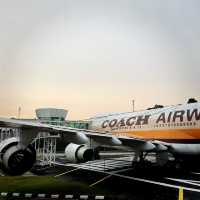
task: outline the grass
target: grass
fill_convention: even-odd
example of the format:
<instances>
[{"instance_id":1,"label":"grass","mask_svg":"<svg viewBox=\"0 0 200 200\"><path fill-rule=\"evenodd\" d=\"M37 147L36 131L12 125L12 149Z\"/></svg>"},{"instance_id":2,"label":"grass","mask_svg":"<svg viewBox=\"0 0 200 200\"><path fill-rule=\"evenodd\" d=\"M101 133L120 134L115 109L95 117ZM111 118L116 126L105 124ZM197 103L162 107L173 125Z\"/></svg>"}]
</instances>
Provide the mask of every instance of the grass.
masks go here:
<instances>
[{"instance_id":1,"label":"grass","mask_svg":"<svg viewBox=\"0 0 200 200\"><path fill-rule=\"evenodd\" d=\"M87 184L87 183L72 180L69 176L69 178L62 179L56 178L49 176L37 176L29 177L17 176L13 177L7 176L3 176L5 177L0 177L0 192L16 192L39 193L60 193L71 194L69 193L76 194L104 194L108 193L104 190L100 189L96 187L94 188L90 188Z\"/></svg>"}]
</instances>

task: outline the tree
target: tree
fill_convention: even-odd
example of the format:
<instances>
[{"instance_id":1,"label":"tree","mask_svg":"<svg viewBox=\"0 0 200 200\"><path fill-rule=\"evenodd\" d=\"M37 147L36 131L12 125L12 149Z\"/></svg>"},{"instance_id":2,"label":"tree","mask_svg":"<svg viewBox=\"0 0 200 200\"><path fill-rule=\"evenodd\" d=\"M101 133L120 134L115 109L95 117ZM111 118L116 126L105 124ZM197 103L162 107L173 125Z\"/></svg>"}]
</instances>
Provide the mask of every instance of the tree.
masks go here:
<instances>
[{"instance_id":1,"label":"tree","mask_svg":"<svg viewBox=\"0 0 200 200\"><path fill-rule=\"evenodd\" d=\"M197 103L198 101L194 98L189 98L187 102L188 104L193 103Z\"/></svg>"}]
</instances>

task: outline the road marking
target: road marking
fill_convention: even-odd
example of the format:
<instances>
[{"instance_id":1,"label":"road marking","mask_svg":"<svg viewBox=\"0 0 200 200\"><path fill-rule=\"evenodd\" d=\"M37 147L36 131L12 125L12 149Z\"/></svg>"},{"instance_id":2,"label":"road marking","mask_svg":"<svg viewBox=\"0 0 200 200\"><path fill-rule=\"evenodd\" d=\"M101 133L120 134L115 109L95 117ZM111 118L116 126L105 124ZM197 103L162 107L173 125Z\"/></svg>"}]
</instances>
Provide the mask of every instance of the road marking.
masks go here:
<instances>
[{"instance_id":1,"label":"road marking","mask_svg":"<svg viewBox=\"0 0 200 200\"><path fill-rule=\"evenodd\" d=\"M26 192L25 197L31 198L32 196L32 194L31 193L27 193Z\"/></svg>"},{"instance_id":2,"label":"road marking","mask_svg":"<svg viewBox=\"0 0 200 200\"><path fill-rule=\"evenodd\" d=\"M2 191L1 196L7 196L8 193L3 192Z\"/></svg>"},{"instance_id":3,"label":"road marking","mask_svg":"<svg viewBox=\"0 0 200 200\"><path fill-rule=\"evenodd\" d=\"M38 194L38 197L41 198L45 198L46 195L44 194Z\"/></svg>"},{"instance_id":4,"label":"road marking","mask_svg":"<svg viewBox=\"0 0 200 200\"><path fill-rule=\"evenodd\" d=\"M60 177L61 176L72 172L75 171L79 170L81 168L78 168L68 171L65 172L54 176L56 179L56 177Z\"/></svg>"},{"instance_id":5,"label":"road marking","mask_svg":"<svg viewBox=\"0 0 200 200\"><path fill-rule=\"evenodd\" d=\"M200 172L191 172L191 173L196 175L200 175Z\"/></svg>"},{"instance_id":6,"label":"road marking","mask_svg":"<svg viewBox=\"0 0 200 200\"><path fill-rule=\"evenodd\" d=\"M80 199L88 199L88 195L80 195Z\"/></svg>"},{"instance_id":7,"label":"road marking","mask_svg":"<svg viewBox=\"0 0 200 200\"><path fill-rule=\"evenodd\" d=\"M65 195L65 199L73 199L73 195Z\"/></svg>"},{"instance_id":8,"label":"road marking","mask_svg":"<svg viewBox=\"0 0 200 200\"><path fill-rule=\"evenodd\" d=\"M182 180L190 182L199 183L200 185L200 181L188 179L176 179L178 180ZM166 177L164 178L168 178L170 177ZM171 179L172 179L172 178L171 177Z\"/></svg>"},{"instance_id":9,"label":"road marking","mask_svg":"<svg viewBox=\"0 0 200 200\"><path fill-rule=\"evenodd\" d=\"M79 164L79 166L82 166L94 169L105 170L103 171L108 170L117 169L121 168L128 167L132 166L132 162L131 162L129 157L128 156L129 161L128 162L127 158L123 159L106 159L102 160L101 158L101 160L89 161L85 163ZM70 164L74 165L71 163L66 163L65 165L71 166L70 165ZM63 163L61 162L61 164L65 164ZM58 163L58 162L59 161L55 162ZM52 163L54 163L53 161Z\"/></svg>"},{"instance_id":10,"label":"road marking","mask_svg":"<svg viewBox=\"0 0 200 200\"><path fill-rule=\"evenodd\" d=\"M187 180L181 179L167 178L166 176L165 180L166 179L179 182L188 184L198 186L200 187L200 184L195 183Z\"/></svg>"},{"instance_id":11,"label":"road marking","mask_svg":"<svg viewBox=\"0 0 200 200\"><path fill-rule=\"evenodd\" d=\"M12 195L12 197L20 197L20 195L28 198L30 198L34 195L31 193L17 193L13 192L15 193L9 192L10 193L6 192L2 192L1 191L0 196L5 197L9 195L9 196ZM38 199L39 198L43 198L42 199L49 195L50 195L51 200L52 199L59 199L60 194L49 194L41 193L37 194ZM80 199L84 200L89 199L91 199L91 197L88 196L90 195L85 195L86 194L82 195L78 195L76 198L77 200ZM93 196L92 195L92 199L96 199L101 200L105 198L104 196L98 195L97 196ZM66 199L73 199L74 197L74 195L71 195L67 194L63 197Z\"/></svg>"},{"instance_id":12,"label":"road marking","mask_svg":"<svg viewBox=\"0 0 200 200\"><path fill-rule=\"evenodd\" d=\"M122 178L131 179L129 180L134 180L142 182L149 183L162 186L172 188L178 189L182 186L180 186L169 184L162 182L155 181L141 178L131 177L118 174L113 174L113 176L117 176ZM184 190L198 192L200 193L200 189L196 189L187 187L183 187ZM105 172L108 173L110 172Z\"/></svg>"},{"instance_id":13,"label":"road marking","mask_svg":"<svg viewBox=\"0 0 200 200\"><path fill-rule=\"evenodd\" d=\"M114 175L109 175L103 178L98 181L95 182L88 187L92 187L97 184L107 179L112 176ZM130 169L124 169L113 172L112 173L116 174L122 172L131 170L133 168L128 168Z\"/></svg>"},{"instance_id":14,"label":"road marking","mask_svg":"<svg viewBox=\"0 0 200 200\"><path fill-rule=\"evenodd\" d=\"M59 198L59 194L53 194L52 193L51 198L58 199Z\"/></svg>"},{"instance_id":15,"label":"road marking","mask_svg":"<svg viewBox=\"0 0 200 200\"><path fill-rule=\"evenodd\" d=\"M148 183L161 186L171 188L179 189L182 186L178 185L180 186L164 183L165 182L160 182L146 179L134 177L131 177L123 175L110 172L102 171L98 170L94 170L88 169L76 164L72 164L68 166L70 166L72 166L88 170L96 172L98 172L106 174L115 176L123 178L137 181L142 182ZM184 190L196 192L200 193L200 189L191 188L187 187L183 187ZM54 162L54 164L62 166L66 166L68 165L66 165L59 163Z\"/></svg>"},{"instance_id":16,"label":"road marking","mask_svg":"<svg viewBox=\"0 0 200 200\"><path fill-rule=\"evenodd\" d=\"M126 172L132 170L133 170L132 166L131 168L122 169L120 170L112 171L112 173L116 173L117 175L117 173Z\"/></svg>"},{"instance_id":17,"label":"road marking","mask_svg":"<svg viewBox=\"0 0 200 200\"><path fill-rule=\"evenodd\" d=\"M70 164L64 164L56 162L53 162L51 163L59 166L72 167L74 167L80 169L84 169L92 171L105 172L107 169L103 167L99 167L90 165L85 166L87 165L74 164L68 163ZM118 168L114 168L112 169L116 169ZM127 165L126 167L128 167Z\"/></svg>"},{"instance_id":18,"label":"road marking","mask_svg":"<svg viewBox=\"0 0 200 200\"><path fill-rule=\"evenodd\" d=\"M17 197L19 197L20 193L13 193L12 196Z\"/></svg>"},{"instance_id":19,"label":"road marking","mask_svg":"<svg viewBox=\"0 0 200 200\"><path fill-rule=\"evenodd\" d=\"M104 199L104 196L96 196L95 198L96 200L100 200Z\"/></svg>"},{"instance_id":20,"label":"road marking","mask_svg":"<svg viewBox=\"0 0 200 200\"><path fill-rule=\"evenodd\" d=\"M89 186L90 187L92 187L97 184L111 177L113 175L109 175L103 178L98 181L97 181Z\"/></svg>"},{"instance_id":21,"label":"road marking","mask_svg":"<svg viewBox=\"0 0 200 200\"><path fill-rule=\"evenodd\" d=\"M186 180L190 182L199 183L200 185L200 181L192 180Z\"/></svg>"},{"instance_id":22,"label":"road marking","mask_svg":"<svg viewBox=\"0 0 200 200\"><path fill-rule=\"evenodd\" d=\"M179 189L179 193L178 200L183 200L183 187L180 187Z\"/></svg>"}]
</instances>

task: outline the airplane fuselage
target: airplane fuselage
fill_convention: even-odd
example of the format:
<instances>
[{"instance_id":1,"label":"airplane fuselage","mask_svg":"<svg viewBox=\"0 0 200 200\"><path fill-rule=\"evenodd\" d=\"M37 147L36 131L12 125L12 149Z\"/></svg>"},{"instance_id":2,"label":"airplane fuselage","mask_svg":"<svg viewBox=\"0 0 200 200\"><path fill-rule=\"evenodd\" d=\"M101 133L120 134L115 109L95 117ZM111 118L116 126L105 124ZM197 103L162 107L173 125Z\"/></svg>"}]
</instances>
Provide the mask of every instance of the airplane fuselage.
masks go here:
<instances>
[{"instance_id":1,"label":"airplane fuselage","mask_svg":"<svg viewBox=\"0 0 200 200\"><path fill-rule=\"evenodd\" d=\"M107 115L91 118L90 129L95 130L107 132L111 132L115 135L141 138L149 140L159 140L168 142L185 143L200 143L200 103L192 103L188 104L173 106L169 106L162 108L133 112L113 114Z\"/></svg>"}]
</instances>

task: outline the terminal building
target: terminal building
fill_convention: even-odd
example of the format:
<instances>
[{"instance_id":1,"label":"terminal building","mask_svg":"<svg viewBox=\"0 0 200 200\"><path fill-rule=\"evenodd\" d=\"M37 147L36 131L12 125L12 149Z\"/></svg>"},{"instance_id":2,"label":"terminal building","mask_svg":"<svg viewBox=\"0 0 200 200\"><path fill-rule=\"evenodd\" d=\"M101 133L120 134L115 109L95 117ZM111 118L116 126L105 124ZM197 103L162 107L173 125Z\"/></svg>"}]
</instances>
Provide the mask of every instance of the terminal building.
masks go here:
<instances>
[{"instance_id":1,"label":"terminal building","mask_svg":"<svg viewBox=\"0 0 200 200\"><path fill-rule=\"evenodd\" d=\"M67 120L66 119L68 112L68 110L55 108L38 108L40 109L36 109L36 115L37 119L35 120L39 120L42 123L54 125L64 126L74 128L84 129L88 129L89 123L88 121L80 120L77 121Z\"/></svg>"}]
</instances>

